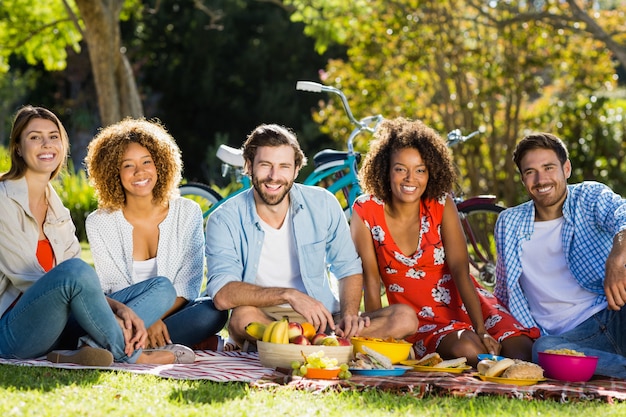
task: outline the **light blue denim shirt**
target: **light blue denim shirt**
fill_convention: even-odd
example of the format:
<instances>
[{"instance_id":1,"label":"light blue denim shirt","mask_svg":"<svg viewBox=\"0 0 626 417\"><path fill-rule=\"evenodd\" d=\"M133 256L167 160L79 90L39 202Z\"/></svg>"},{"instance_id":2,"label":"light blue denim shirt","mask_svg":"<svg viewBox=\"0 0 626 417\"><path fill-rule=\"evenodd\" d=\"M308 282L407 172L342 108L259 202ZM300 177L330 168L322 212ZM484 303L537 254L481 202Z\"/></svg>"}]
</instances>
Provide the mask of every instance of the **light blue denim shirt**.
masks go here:
<instances>
[{"instance_id":1,"label":"light blue denim shirt","mask_svg":"<svg viewBox=\"0 0 626 417\"><path fill-rule=\"evenodd\" d=\"M626 200L606 186L596 182L585 182L568 186L568 192L563 208L564 221L561 239L568 266L573 276L583 288L598 295L594 306L608 305L604 290L605 262L612 247L614 235L626 228ZM536 326L546 333L533 319L526 297L519 283L522 271L521 258L522 244L529 240L534 230L535 209L534 202L530 201L502 212L497 220L495 234L497 249L497 281L494 293L518 320L526 327Z\"/></svg>"},{"instance_id":2,"label":"light blue denim shirt","mask_svg":"<svg viewBox=\"0 0 626 417\"><path fill-rule=\"evenodd\" d=\"M289 194L291 207L291 221L293 226L300 270L307 294L321 302L333 314L339 312L339 299L334 280L362 273L362 266L353 243L345 216L336 198L324 188L294 184ZM208 272L207 295L213 297L226 283L240 281L255 284L264 236L256 210L252 188L230 199L219 207L210 215L206 228L206 244L205 249Z\"/></svg>"}]
</instances>

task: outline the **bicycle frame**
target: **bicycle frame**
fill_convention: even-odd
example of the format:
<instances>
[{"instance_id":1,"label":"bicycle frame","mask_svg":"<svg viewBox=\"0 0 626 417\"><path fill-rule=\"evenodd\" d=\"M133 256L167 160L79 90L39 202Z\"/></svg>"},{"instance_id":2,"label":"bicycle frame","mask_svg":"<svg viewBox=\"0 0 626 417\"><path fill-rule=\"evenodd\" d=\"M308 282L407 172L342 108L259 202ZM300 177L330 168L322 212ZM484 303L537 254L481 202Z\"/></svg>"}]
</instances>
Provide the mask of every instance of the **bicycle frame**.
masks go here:
<instances>
[{"instance_id":1,"label":"bicycle frame","mask_svg":"<svg viewBox=\"0 0 626 417\"><path fill-rule=\"evenodd\" d=\"M344 210L349 219L352 212L352 205L361 192L358 180L358 164L362 155L354 150L354 138L364 131L373 133L383 118L382 115L369 116L359 120L354 117L349 106L347 99L341 90L336 88L309 81L298 81L296 85L297 90L319 93L328 92L339 96L346 114L354 127L346 143L347 151L323 150L314 156L315 169L301 182L306 185L321 185L335 195L341 191L345 199ZM252 184L249 177L241 172L244 165L242 151L225 145L221 145L216 155L224 162L222 173L224 177L231 169L235 169L237 182L241 183L242 187L214 204L204 215L206 217L226 200L250 188ZM328 185L323 183L330 181Z\"/></svg>"}]
</instances>

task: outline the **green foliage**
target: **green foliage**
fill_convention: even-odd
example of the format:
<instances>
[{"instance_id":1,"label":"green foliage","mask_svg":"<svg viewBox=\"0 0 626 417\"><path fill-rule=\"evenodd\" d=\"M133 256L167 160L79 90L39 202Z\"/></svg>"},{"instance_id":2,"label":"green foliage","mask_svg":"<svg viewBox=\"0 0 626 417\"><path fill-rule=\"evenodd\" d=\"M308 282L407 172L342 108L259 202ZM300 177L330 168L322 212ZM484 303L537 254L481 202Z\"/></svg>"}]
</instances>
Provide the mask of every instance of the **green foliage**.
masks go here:
<instances>
[{"instance_id":1,"label":"green foliage","mask_svg":"<svg viewBox=\"0 0 626 417\"><path fill-rule=\"evenodd\" d=\"M0 4L0 72L5 72L9 70L8 58L14 53L23 56L30 65L35 65L41 62L47 70L60 70L65 68L67 60L67 48L71 48L77 51L81 50L79 43L82 38L82 34L69 13L65 2L61 1L43 2L35 0L3 0ZM72 2L67 4L75 13L76 7Z\"/></svg>"},{"instance_id":2,"label":"green foliage","mask_svg":"<svg viewBox=\"0 0 626 417\"><path fill-rule=\"evenodd\" d=\"M85 226L85 221L88 214L97 208L97 200L93 189L89 184L86 174L82 170L75 172L70 164L67 171L58 177L53 184L63 203L70 211L72 219L76 227L76 233L79 241L87 241Z\"/></svg>"},{"instance_id":3,"label":"green foliage","mask_svg":"<svg viewBox=\"0 0 626 417\"><path fill-rule=\"evenodd\" d=\"M493 193L507 204L513 204L523 198L515 167L510 161L512 149L525 132L532 130L552 130L569 143L578 142L580 137L597 140L621 132L621 126L607 128L607 123L624 123L607 116L620 105L610 99L598 100L590 106L590 97L609 97L616 87L615 69L608 49L586 33L567 28L559 30L539 20L527 20L520 17L536 10L537 2L479 2L468 0L426 1L415 0L348 2L362 13L347 13L345 8L333 13L334 0L289 0L299 10L291 18L304 21L312 34L324 44L334 41L341 42L347 47L348 58L331 60L321 78L323 82L341 88L349 96L356 116L380 113L390 118L400 116L423 120L443 134L459 127L466 133L481 129L481 136L454 149L455 159L461 172L461 186L468 194ZM323 125L322 130L340 142L349 131L345 118L334 100L321 105L314 118ZM569 103L579 109L575 120L567 116L572 110L561 112L553 107L537 106L543 99L553 103ZM610 29L615 26L616 14L609 11L593 12L593 18ZM583 167L588 164L580 153L573 149L573 165ZM586 158L613 159L614 153L588 154ZM566 121L571 127L578 126L578 133L568 127L554 126L553 120ZM610 152L611 146L594 146L591 151ZM356 145L363 151L367 150L367 141ZM605 173L609 178L608 170L599 169L593 175ZM327 35L329 30L335 30L336 36ZM569 7L560 1L557 7Z\"/></svg>"},{"instance_id":4,"label":"green foliage","mask_svg":"<svg viewBox=\"0 0 626 417\"><path fill-rule=\"evenodd\" d=\"M3 173L8 171L10 167L11 162L10 160L10 156L7 148L2 146L0 146L0 173Z\"/></svg>"}]
</instances>

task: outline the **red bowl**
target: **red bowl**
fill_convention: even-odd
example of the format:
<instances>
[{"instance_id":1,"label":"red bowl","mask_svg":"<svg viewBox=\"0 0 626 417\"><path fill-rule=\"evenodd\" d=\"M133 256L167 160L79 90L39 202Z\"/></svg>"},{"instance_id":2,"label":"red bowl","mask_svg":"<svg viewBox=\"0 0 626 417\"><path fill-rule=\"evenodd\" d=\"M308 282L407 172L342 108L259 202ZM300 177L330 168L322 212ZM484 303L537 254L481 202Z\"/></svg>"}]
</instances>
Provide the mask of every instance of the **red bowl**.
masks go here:
<instances>
[{"instance_id":1,"label":"red bowl","mask_svg":"<svg viewBox=\"0 0 626 417\"><path fill-rule=\"evenodd\" d=\"M544 369L546 377L563 381L574 382L586 382L593 376L597 366L598 356L579 356L542 352L538 352L538 364Z\"/></svg>"}]
</instances>

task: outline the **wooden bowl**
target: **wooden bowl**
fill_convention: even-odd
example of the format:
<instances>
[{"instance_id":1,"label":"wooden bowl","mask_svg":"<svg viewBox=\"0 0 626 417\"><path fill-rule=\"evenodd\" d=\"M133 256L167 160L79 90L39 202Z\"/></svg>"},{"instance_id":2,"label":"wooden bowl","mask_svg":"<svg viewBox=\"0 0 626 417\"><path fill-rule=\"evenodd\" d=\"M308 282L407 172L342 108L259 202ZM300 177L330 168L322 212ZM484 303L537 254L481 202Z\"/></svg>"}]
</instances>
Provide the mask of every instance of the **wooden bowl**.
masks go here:
<instances>
[{"instance_id":1,"label":"wooden bowl","mask_svg":"<svg viewBox=\"0 0 626 417\"><path fill-rule=\"evenodd\" d=\"M336 358L338 362L338 366L344 363L348 363L353 357L353 346L334 346L312 345L284 344L257 341L257 349L261 363L264 367L273 368L286 368L291 369L291 363L295 361L302 363L304 360L302 353L308 355L315 352L324 351L325 356L331 358Z\"/></svg>"}]
</instances>

